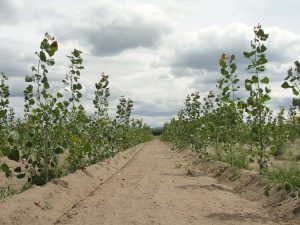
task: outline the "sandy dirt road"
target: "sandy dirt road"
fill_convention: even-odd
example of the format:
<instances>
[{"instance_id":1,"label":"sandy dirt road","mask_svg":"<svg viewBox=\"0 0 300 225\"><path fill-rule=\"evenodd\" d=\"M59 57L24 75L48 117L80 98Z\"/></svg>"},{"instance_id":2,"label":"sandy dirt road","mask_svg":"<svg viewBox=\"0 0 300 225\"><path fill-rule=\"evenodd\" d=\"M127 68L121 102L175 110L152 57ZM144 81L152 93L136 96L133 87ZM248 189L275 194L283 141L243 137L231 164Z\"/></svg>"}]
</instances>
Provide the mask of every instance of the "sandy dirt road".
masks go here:
<instances>
[{"instance_id":1,"label":"sandy dirt road","mask_svg":"<svg viewBox=\"0 0 300 225\"><path fill-rule=\"evenodd\" d=\"M182 154L171 150L168 146L159 140L155 140L144 147L129 164L101 186L95 193L84 200L70 211L64 214L55 224L89 225L103 224L108 225L145 225L150 224L173 225L199 224L208 225L273 224L278 224L271 221L270 217L266 214L258 203L246 200L233 193L231 189L210 177L200 175L195 177L187 175L185 167L187 163Z\"/></svg>"}]
</instances>

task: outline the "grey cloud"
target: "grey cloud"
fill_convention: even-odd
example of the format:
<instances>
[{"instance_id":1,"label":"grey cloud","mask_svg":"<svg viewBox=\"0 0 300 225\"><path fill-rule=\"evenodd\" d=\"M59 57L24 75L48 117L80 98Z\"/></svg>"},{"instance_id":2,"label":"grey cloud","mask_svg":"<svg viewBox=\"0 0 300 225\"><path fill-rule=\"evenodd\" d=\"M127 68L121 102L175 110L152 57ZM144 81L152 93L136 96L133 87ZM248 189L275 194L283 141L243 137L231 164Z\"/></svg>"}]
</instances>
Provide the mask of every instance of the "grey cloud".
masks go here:
<instances>
[{"instance_id":1,"label":"grey cloud","mask_svg":"<svg viewBox=\"0 0 300 225\"><path fill-rule=\"evenodd\" d=\"M32 57L28 52L34 51L32 50L34 49L29 49L33 46L26 44L25 44L19 41L16 41L3 38L0 38L0 72L4 72L6 74L10 77L24 77L31 72L30 68L36 60L34 58L34 54L32 52Z\"/></svg>"},{"instance_id":2,"label":"grey cloud","mask_svg":"<svg viewBox=\"0 0 300 225\"><path fill-rule=\"evenodd\" d=\"M9 85L10 96L13 97L24 97L23 91L24 91L27 85L23 78L17 77L9 77L8 81L7 82L8 87Z\"/></svg>"},{"instance_id":3,"label":"grey cloud","mask_svg":"<svg viewBox=\"0 0 300 225\"><path fill-rule=\"evenodd\" d=\"M174 54L173 59L170 63L173 72L175 76L182 76L176 73L176 69L181 68L188 68L196 70L219 71L219 67L218 62L220 57L222 53L231 54L235 54L237 64L245 64L246 62L242 54L244 50L248 50L249 42L251 37L247 37L248 32L245 27L238 24L239 25L232 25L224 28L218 27L213 27L203 30L199 31L197 37L195 41L190 43L189 44L190 40L187 40L186 45L188 47L181 47L175 50Z\"/></svg>"},{"instance_id":4,"label":"grey cloud","mask_svg":"<svg viewBox=\"0 0 300 225\"><path fill-rule=\"evenodd\" d=\"M92 11L87 15L83 15L82 20L77 23L71 20L70 24L67 23L59 29L65 31L60 33L60 38L66 41L71 40L76 40L90 47L90 52L96 56L113 56L119 54L128 49L133 49L141 47L146 48L154 48L158 46L164 34L168 33L170 31L170 27L165 23L147 18L140 13L133 11L127 14L117 9L115 10L110 8L112 6L101 7ZM84 20L90 21L89 22L88 26ZM125 8L125 12L129 10Z\"/></svg>"},{"instance_id":5,"label":"grey cloud","mask_svg":"<svg viewBox=\"0 0 300 225\"><path fill-rule=\"evenodd\" d=\"M87 31L86 34L87 41L92 45L92 54L100 56L107 56L119 54L125 50L130 49L141 47L151 48L157 46L161 38L162 34L166 31L164 27L158 24L151 24L141 20L126 24L111 24L107 26L103 27L99 27L95 29Z\"/></svg>"},{"instance_id":6,"label":"grey cloud","mask_svg":"<svg viewBox=\"0 0 300 225\"><path fill-rule=\"evenodd\" d=\"M177 56L178 54L178 58L173 61L171 67L172 65L172 73L176 76L182 76L182 74L177 74L178 68L189 68L197 70L201 70L214 71L214 72L219 70L219 61L220 57L223 52L233 54L236 56L236 63L240 65L246 63L246 60L242 57L242 53L238 50L230 49L227 47L223 47L225 48L215 49L211 49L207 51L204 51L194 48L191 49L186 52L182 53L176 53Z\"/></svg>"},{"instance_id":7,"label":"grey cloud","mask_svg":"<svg viewBox=\"0 0 300 225\"><path fill-rule=\"evenodd\" d=\"M205 92L212 90L214 91L216 88L215 89L217 79L219 79L220 75L214 72L209 72L205 70L191 70L190 73L194 75L193 80L193 81L190 85L190 87L198 91Z\"/></svg>"}]
</instances>

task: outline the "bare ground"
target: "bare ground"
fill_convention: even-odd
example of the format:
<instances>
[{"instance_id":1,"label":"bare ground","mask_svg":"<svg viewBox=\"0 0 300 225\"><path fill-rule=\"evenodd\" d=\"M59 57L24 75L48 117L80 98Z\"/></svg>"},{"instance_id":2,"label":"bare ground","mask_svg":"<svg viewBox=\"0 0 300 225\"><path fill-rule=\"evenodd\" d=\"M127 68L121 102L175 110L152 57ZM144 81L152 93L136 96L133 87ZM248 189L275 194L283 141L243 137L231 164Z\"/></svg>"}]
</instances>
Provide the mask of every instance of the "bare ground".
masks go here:
<instances>
[{"instance_id":1,"label":"bare ground","mask_svg":"<svg viewBox=\"0 0 300 225\"><path fill-rule=\"evenodd\" d=\"M110 165L114 165L116 171L109 174L102 182L93 184L94 189L86 184L91 191L87 194L80 194L80 190L85 188L85 184L80 184L80 180L77 180L78 186L77 202L73 200L67 200L73 204L71 208L65 203L68 195L65 200L63 192L53 192L59 195L54 201L50 197L48 205L43 202L46 194L40 196L40 203L44 204L42 208L37 206L28 200L28 210L24 209L25 205L21 206L17 207L18 201L26 192L9 198L0 205L0 224L43 224L102 225L146 225L150 224L173 225L185 225L189 224L206 225L237 225L244 224L248 225L263 224L273 225L284 223L278 221L267 213L262 204L256 201L247 200L236 193L232 187L222 184L217 180L200 172L195 173L189 170L190 163L185 154L173 151L164 143L158 140L154 140L135 149L120 158L114 159ZM68 182L70 188L66 193L72 192L71 184L78 179L85 179L76 174L71 178L65 178ZM97 170L91 170L95 175L102 169L97 166ZM23 211L18 220L19 207L22 207ZM32 212L36 209L34 217L27 218ZM45 190L55 184L40 188ZM27 199L36 193L32 192ZM64 203L66 207L58 207ZM32 208L32 204L40 209Z\"/></svg>"}]
</instances>

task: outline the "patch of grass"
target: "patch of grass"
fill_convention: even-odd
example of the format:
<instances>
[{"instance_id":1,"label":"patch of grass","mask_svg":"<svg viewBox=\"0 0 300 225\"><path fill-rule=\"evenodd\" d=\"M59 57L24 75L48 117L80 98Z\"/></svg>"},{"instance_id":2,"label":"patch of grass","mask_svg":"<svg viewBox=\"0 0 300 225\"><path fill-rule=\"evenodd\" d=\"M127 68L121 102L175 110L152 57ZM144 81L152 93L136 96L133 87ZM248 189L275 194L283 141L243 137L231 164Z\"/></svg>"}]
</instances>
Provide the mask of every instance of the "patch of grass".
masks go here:
<instances>
[{"instance_id":1,"label":"patch of grass","mask_svg":"<svg viewBox=\"0 0 300 225\"><path fill-rule=\"evenodd\" d=\"M248 153L246 150L242 149L236 149L231 153L233 154L229 153L223 155L222 160L223 161L228 163L239 168L248 169L249 169L249 164Z\"/></svg>"},{"instance_id":2,"label":"patch of grass","mask_svg":"<svg viewBox=\"0 0 300 225\"><path fill-rule=\"evenodd\" d=\"M288 192L298 192L300 189L300 166L295 163L289 165L280 167L276 167L269 169L265 170L262 174L264 178L270 180L284 189Z\"/></svg>"}]
</instances>

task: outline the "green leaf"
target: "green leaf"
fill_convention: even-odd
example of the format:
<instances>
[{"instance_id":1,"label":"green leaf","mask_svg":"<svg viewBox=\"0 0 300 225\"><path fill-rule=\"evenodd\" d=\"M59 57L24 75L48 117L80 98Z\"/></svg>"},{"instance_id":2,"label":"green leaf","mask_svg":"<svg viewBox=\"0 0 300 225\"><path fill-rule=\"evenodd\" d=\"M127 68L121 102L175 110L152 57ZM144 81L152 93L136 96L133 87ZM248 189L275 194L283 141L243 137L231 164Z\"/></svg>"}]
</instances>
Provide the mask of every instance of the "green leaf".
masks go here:
<instances>
[{"instance_id":1,"label":"green leaf","mask_svg":"<svg viewBox=\"0 0 300 225\"><path fill-rule=\"evenodd\" d=\"M267 50L266 46L262 44L261 46L257 48L259 54L260 53L265 52Z\"/></svg>"},{"instance_id":2,"label":"green leaf","mask_svg":"<svg viewBox=\"0 0 300 225\"><path fill-rule=\"evenodd\" d=\"M229 89L229 86L227 86L223 88L223 91L222 93L224 96Z\"/></svg>"},{"instance_id":3,"label":"green leaf","mask_svg":"<svg viewBox=\"0 0 300 225\"><path fill-rule=\"evenodd\" d=\"M257 51L253 51L249 52L243 52L243 54L245 58L249 58L255 54L256 52Z\"/></svg>"},{"instance_id":4,"label":"green leaf","mask_svg":"<svg viewBox=\"0 0 300 225\"><path fill-rule=\"evenodd\" d=\"M253 75L251 79L251 83L258 83L258 77L255 75Z\"/></svg>"},{"instance_id":5,"label":"green leaf","mask_svg":"<svg viewBox=\"0 0 300 225\"><path fill-rule=\"evenodd\" d=\"M40 49L47 49L49 46L48 40L45 38L44 38L40 45Z\"/></svg>"},{"instance_id":6,"label":"green leaf","mask_svg":"<svg viewBox=\"0 0 300 225\"><path fill-rule=\"evenodd\" d=\"M59 92L57 92L57 98L62 98L64 96Z\"/></svg>"},{"instance_id":7,"label":"green leaf","mask_svg":"<svg viewBox=\"0 0 300 225\"><path fill-rule=\"evenodd\" d=\"M57 41L54 41L54 43L53 41L49 47L48 51L46 52L48 53L50 57L52 57L58 49L58 46Z\"/></svg>"},{"instance_id":8,"label":"green leaf","mask_svg":"<svg viewBox=\"0 0 300 225\"><path fill-rule=\"evenodd\" d=\"M233 80L232 83L237 84L239 81L239 79L237 78Z\"/></svg>"},{"instance_id":9,"label":"green leaf","mask_svg":"<svg viewBox=\"0 0 300 225\"><path fill-rule=\"evenodd\" d=\"M25 80L25 82L33 82L33 77L31 76L26 75Z\"/></svg>"},{"instance_id":10,"label":"green leaf","mask_svg":"<svg viewBox=\"0 0 300 225\"><path fill-rule=\"evenodd\" d=\"M35 100L34 99L30 99L29 102L30 105L34 105L35 104Z\"/></svg>"},{"instance_id":11,"label":"green leaf","mask_svg":"<svg viewBox=\"0 0 300 225\"><path fill-rule=\"evenodd\" d=\"M271 97L269 95L265 94L262 98L263 103L264 102L272 100L271 99Z\"/></svg>"},{"instance_id":12,"label":"green leaf","mask_svg":"<svg viewBox=\"0 0 300 225\"><path fill-rule=\"evenodd\" d=\"M8 165L5 163L4 163L0 166L0 170L4 172L5 173L9 173L10 171Z\"/></svg>"},{"instance_id":13,"label":"green leaf","mask_svg":"<svg viewBox=\"0 0 300 225\"><path fill-rule=\"evenodd\" d=\"M225 76L229 74L227 70L223 68L221 70L221 74Z\"/></svg>"},{"instance_id":14,"label":"green leaf","mask_svg":"<svg viewBox=\"0 0 300 225\"><path fill-rule=\"evenodd\" d=\"M42 51L40 51L40 55L39 56L41 61L46 62L47 59L45 53Z\"/></svg>"},{"instance_id":15,"label":"green leaf","mask_svg":"<svg viewBox=\"0 0 300 225\"><path fill-rule=\"evenodd\" d=\"M292 87L286 82L285 82L280 86L285 89Z\"/></svg>"},{"instance_id":16,"label":"green leaf","mask_svg":"<svg viewBox=\"0 0 300 225\"><path fill-rule=\"evenodd\" d=\"M270 93L271 91L272 90L267 87L265 87L265 89L266 93Z\"/></svg>"},{"instance_id":17,"label":"green leaf","mask_svg":"<svg viewBox=\"0 0 300 225\"><path fill-rule=\"evenodd\" d=\"M269 61L263 56L261 56L257 62L257 64L262 65L267 63Z\"/></svg>"},{"instance_id":18,"label":"green leaf","mask_svg":"<svg viewBox=\"0 0 300 225\"><path fill-rule=\"evenodd\" d=\"M19 162L20 158L20 155L18 150L16 149L12 149L14 150L11 150L7 156L9 159L14 161Z\"/></svg>"},{"instance_id":19,"label":"green leaf","mask_svg":"<svg viewBox=\"0 0 300 225\"><path fill-rule=\"evenodd\" d=\"M252 90L252 86L251 81L247 79L245 82L245 87L247 91L251 91Z\"/></svg>"},{"instance_id":20,"label":"green leaf","mask_svg":"<svg viewBox=\"0 0 300 225\"><path fill-rule=\"evenodd\" d=\"M75 57L79 57L81 53L82 52L76 49L74 49L73 53Z\"/></svg>"},{"instance_id":21,"label":"green leaf","mask_svg":"<svg viewBox=\"0 0 300 225\"><path fill-rule=\"evenodd\" d=\"M225 66L227 66L225 61L221 58L219 61L219 63L220 67L225 68L227 67Z\"/></svg>"},{"instance_id":22,"label":"green leaf","mask_svg":"<svg viewBox=\"0 0 300 225\"><path fill-rule=\"evenodd\" d=\"M235 73L235 72L237 68L236 64L231 64L230 66L231 70L231 74Z\"/></svg>"},{"instance_id":23,"label":"green leaf","mask_svg":"<svg viewBox=\"0 0 300 225\"><path fill-rule=\"evenodd\" d=\"M73 87L74 90L78 90L82 89L82 86L79 82L78 84L74 84Z\"/></svg>"},{"instance_id":24,"label":"green leaf","mask_svg":"<svg viewBox=\"0 0 300 225\"><path fill-rule=\"evenodd\" d=\"M299 91L294 87L291 89L293 90L293 94L297 96L299 95Z\"/></svg>"},{"instance_id":25,"label":"green leaf","mask_svg":"<svg viewBox=\"0 0 300 225\"><path fill-rule=\"evenodd\" d=\"M270 83L269 82L269 78L267 77L265 77L259 81L261 81L261 83L266 84Z\"/></svg>"}]
</instances>

